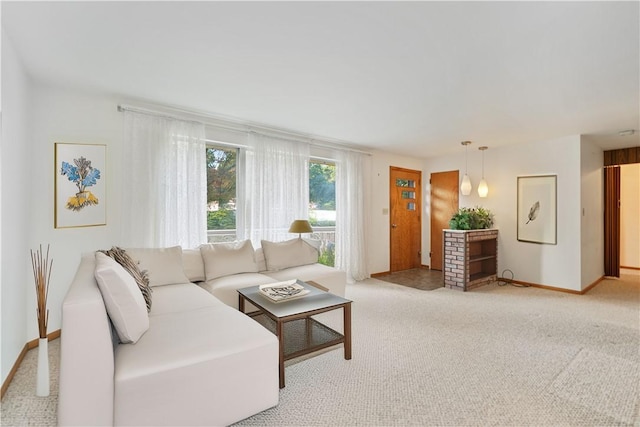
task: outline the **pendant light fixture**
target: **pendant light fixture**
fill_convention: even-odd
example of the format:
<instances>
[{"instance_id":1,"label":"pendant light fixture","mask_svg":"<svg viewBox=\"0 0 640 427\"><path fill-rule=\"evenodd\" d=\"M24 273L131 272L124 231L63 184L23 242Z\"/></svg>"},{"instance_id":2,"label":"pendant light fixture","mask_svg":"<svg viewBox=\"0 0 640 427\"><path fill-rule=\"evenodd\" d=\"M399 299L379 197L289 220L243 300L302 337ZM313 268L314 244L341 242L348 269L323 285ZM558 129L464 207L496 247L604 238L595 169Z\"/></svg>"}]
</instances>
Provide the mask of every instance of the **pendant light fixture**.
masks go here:
<instances>
[{"instance_id":1,"label":"pendant light fixture","mask_svg":"<svg viewBox=\"0 0 640 427\"><path fill-rule=\"evenodd\" d=\"M472 185L469 177L467 171L468 164L467 151L467 146L473 142L470 141L462 141L461 144L465 146L465 173L462 180L460 187L461 194L466 196L471 193Z\"/></svg>"},{"instance_id":2,"label":"pendant light fixture","mask_svg":"<svg viewBox=\"0 0 640 427\"><path fill-rule=\"evenodd\" d=\"M486 146L482 146L478 149L482 151L482 178L477 189L479 197L483 198L487 197L488 193L488 186L486 181L484 177L484 151L488 149L488 147Z\"/></svg>"}]
</instances>

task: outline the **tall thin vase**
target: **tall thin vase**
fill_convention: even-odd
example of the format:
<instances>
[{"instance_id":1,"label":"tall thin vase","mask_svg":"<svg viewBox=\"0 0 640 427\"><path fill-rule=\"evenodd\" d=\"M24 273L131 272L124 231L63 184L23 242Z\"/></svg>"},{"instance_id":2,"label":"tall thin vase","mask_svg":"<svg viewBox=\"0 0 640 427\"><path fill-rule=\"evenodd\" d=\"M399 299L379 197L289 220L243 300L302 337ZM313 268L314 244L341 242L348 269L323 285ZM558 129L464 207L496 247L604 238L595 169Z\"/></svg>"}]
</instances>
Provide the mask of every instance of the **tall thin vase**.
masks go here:
<instances>
[{"instance_id":1,"label":"tall thin vase","mask_svg":"<svg viewBox=\"0 0 640 427\"><path fill-rule=\"evenodd\" d=\"M48 349L48 338L40 338L38 348L37 384L36 395L42 397L49 396L50 390L49 370Z\"/></svg>"}]
</instances>

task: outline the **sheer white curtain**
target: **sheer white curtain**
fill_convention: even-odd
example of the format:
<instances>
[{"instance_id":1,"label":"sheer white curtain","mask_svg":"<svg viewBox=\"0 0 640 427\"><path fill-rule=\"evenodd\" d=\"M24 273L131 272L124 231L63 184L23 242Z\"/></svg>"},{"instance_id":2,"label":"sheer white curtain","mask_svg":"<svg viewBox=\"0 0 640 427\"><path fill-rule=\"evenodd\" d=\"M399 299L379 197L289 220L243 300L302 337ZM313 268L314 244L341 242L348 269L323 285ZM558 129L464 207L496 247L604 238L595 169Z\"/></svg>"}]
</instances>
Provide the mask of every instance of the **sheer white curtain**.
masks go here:
<instances>
[{"instance_id":1,"label":"sheer white curtain","mask_svg":"<svg viewBox=\"0 0 640 427\"><path fill-rule=\"evenodd\" d=\"M294 238L287 230L294 219L308 219L309 183L309 144L282 139L253 132L249 136L249 146L240 158L244 158L243 169L239 174L237 219L236 220L238 239L250 239L255 247L260 246L260 240L279 241Z\"/></svg>"},{"instance_id":2,"label":"sheer white curtain","mask_svg":"<svg viewBox=\"0 0 640 427\"><path fill-rule=\"evenodd\" d=\"M206 242L206 156L203 124L125 110L124 115L124 137L121 200L122 245L130 247L164 247L176 245L192 248Z\"/></svg>"},{"instance_id":3,"label":"sheer white curtain","mask_svg":"<svg viewBox=\"0 0 640 427\"><path fill-rule=\"evenodd\" d=\"M370 277L368 269L366 238L369 225L369 218L367 210L368 202L371 160L369 155L348 151L338 151L336 155L336 223L335 234L336 238L335 267L346 271L348 280L363 280Z\"/></svg>"}]
</instances>

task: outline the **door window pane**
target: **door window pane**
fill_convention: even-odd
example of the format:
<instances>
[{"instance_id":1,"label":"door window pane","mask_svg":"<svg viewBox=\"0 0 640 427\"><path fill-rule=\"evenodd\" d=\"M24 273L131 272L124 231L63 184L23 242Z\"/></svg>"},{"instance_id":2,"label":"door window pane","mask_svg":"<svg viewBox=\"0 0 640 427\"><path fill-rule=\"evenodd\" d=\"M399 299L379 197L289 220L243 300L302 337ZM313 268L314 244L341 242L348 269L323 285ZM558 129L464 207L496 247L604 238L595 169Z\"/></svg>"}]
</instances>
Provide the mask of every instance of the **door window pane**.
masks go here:
<instances>
[{"instance_id":1,"label":"door window pane","mask_svg":"<svg viewBox=\"0 0 640 427\"><path fill-rule=\"evenodd\" d=\"M405 199L415 199L415 192L411 191L402 191L402 198Z\"/></svg>"},{"instance_id":2,"label":"door window pane","mask_svg":"<svg viewBox=\"0 0 640 427\"><path fill-rule=\"evenodd\" d=\"M416 184L414 180L396 179L396 186L398 187L402 187L415 188L416 186Z\"/></svg>"}]
</instances>

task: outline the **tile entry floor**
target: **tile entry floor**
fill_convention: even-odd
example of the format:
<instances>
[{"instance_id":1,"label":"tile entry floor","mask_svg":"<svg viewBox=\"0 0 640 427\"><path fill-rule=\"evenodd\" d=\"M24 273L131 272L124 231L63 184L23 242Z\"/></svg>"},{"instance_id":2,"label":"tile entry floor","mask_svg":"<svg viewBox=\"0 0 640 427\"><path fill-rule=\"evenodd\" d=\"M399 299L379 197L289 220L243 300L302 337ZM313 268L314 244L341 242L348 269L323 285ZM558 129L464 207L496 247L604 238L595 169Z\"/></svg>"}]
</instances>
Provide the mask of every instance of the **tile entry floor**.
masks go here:
<instances>
[{"instance_id":1,"label":"tile entry floor","mask_svg":"<svg viewBox=\"0 0 640 427\"><path fill-rule=\"evenodd\" d=\"M423 290L432 290L443 287L443 279L442 272L425 268L417 268L391 273L387 273L383 275L376 275L375 278L379 280Z\"/></svg>"}]
</instances>

